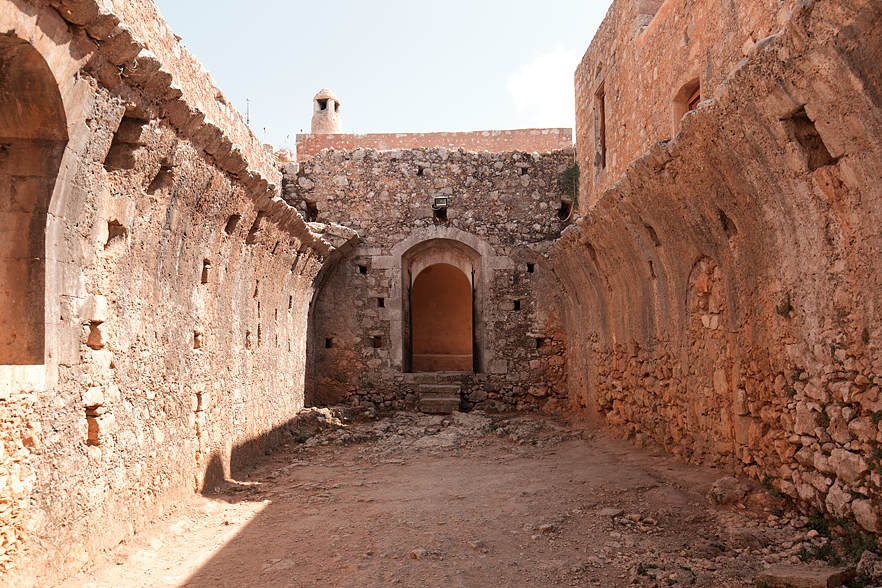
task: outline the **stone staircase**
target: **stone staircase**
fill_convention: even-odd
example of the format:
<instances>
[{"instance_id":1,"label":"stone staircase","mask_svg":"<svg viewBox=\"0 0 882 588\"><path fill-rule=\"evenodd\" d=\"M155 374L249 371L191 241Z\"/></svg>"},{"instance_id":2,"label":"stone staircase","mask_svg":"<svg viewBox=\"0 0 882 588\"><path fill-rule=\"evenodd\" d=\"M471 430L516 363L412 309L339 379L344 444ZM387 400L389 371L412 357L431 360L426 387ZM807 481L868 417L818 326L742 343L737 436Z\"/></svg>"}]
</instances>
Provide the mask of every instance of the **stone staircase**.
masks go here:
<instances>
[{"instance_id":1,"label":"stone staircase","mask_svg":"<svg viewBox=\"0 0 882 588\"><path fill-rule=\"evenodd\" d=\"M413 386L418 398L416 408L422 412L432 414L449 414L460 410L463 385L471 373L461 372L415 372L407 375L407 382Z\"/></svg>"},{"instance_id":2,"label":"stone staircase","mask_svg":"<svg viewBox=\"0 0 882 588\"><path fill-rule=\"evenodd\" d=\"M456 384L421 384L418 388L418 400L417 407L422 413L437 414L448 414L460 410L461 398L461 386Z\"/></svg>"}]
</instances>

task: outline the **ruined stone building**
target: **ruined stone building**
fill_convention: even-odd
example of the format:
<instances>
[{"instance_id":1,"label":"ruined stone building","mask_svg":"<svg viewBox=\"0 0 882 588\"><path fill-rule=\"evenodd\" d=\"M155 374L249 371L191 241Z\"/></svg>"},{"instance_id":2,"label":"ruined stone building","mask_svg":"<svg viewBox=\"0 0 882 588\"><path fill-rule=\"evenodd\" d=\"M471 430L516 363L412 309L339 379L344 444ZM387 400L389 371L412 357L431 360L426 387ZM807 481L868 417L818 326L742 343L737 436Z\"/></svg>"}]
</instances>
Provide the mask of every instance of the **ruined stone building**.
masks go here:
<instances>
[{"instance_id":1,"label":"ruined stone building","mask_svg":"<svg viewBox=\"0 0 882 588\"><path fill-rule=\"evenodd\" d=\"M805 510L853 518L864 530L882 532L882 324L882 193L882 7L875 1L616 0L576 72L576 150L562 129L426 135L342 135L341 100L323 91L314 100L315 133L298 137L298 162L276 161L161 19L152 2L140 0L0 0L0 187L0 575L2 586L49 586L185 498L263 454L286 435L286 424L305 403L369 404L382 409L447 407L568 411L593 417L641 444L656 443L685 459L763 478ZM561 179L576 160L582 175L577 200Z\"/></svg>"}]
</instances>

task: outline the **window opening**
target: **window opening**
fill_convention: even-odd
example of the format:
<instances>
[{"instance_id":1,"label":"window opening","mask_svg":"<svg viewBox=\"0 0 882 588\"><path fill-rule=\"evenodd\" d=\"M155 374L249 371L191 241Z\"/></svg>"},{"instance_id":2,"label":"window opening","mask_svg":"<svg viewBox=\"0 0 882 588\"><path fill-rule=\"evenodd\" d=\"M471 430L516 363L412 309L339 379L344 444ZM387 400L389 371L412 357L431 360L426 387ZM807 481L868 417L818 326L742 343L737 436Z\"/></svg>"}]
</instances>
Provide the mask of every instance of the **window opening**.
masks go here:
<instances>
[{"instance_id":1,"label":"window opening","mask_svg":"<svg viewBox=\"0 0 882 588\"><path fill-rule=\"evenodd\" d=\"M520 311L521 309L521 301L519 300L514 300L513 303L513 310L516 311Z\"/></svg>"},{"instance_id":2,"label":"window opening","mask_svg":"<svg viewBox=\"0 0 882 588\"><path fill-rule=\"evenodd\" d=\"M316 202L309 201L305 200L306 216L306 222L316 222L318 218L318 208Z\"/></svg>"},{"instance_id":3,"label":"window opening","mask_svg":"<svg viewBox=\"0 0 882 588\"><path fill-rule=\"evenodd\" d=\"M209 278L211 265L210 261L206 259L203 262L201 277L201 284L209 284Z\"/></svg>"},{"instance_id":4,"label":"window opening","mask_svg":"<svg viewBox=\"0 0 882 588\"><path fill-rule=\"evenodd\" d=\"M685 84L681 87L674 97L671 108L672 116L672 134L675 135L679 132L679 126L682 119L686 113L694 110L697 106L701 99L701 93L700 78L696 77Z\"/></svg>"},{"instance_id":5,"label":"window opening","mask_svg":"<svg viewBox=\"0 0 882 588\"><path fill-rule=\"evenodd\" d=\"M382 347L382 336L372 336L372 347L376 349L378 349Z\"/></svg>"},{"instance_id":6,"label":"window opening","mask_svg":"<svg viewBox=\"0 0 882 588\"><path fill-rule=\"evenodd\" d=\"M330 349L334 347L334 339L332 338L326 338L325 341L325 347L326 349Z\"/></svg>"},{"instance_id":7,"label":"window opening","mask_svg":"<svg viewBox=\"0 0 882 588\"><path fill-rule=\"evenodd\" d=\"M535 267L533 263L527 263L526 265L528 274L529 273L534 273L534 271Z\"/></svg>"},{"instance_id":8,"label":"window opening","mask_svg":"<svg viewBox=\"0 0 882 588\"><path fill-rule=\"evenodd\" d=\"M595 96L595 111L596 147L597 153L595 163L600 170L605 169L607 160L605 101L605 87L602 83Z\"/></svg>"},{"instance_id":9,"label":"window opening","mask_svg":"<svg viewBox=\"0 0 882 588\"><path fill-rule=\"evenodd\" d=\"M328 99L318 99L317 101L319 108L320 111L323 111L327 109L327 107Z\"/></svg>"},{"instance_id":10,"label":"window opening","mask_svg":"<svg viewBox=\"0 0 882 588\"><path fill-rule=\"evenodd\" d=\"M366 265L358 264L358 271L360 275L365 275L368 273L368 269Z\"/></svg>"},{"instance_id":11,"label":"window opening","mask_svg":"<svg viewBox=\"0 0 882 588\"><path fill-rule=\"evenodd\" d=\"M648 225L643 225L649 234L650 238L653 243L655 247L660 247L661 243L659 238L656 232L652 226Z\"/></svg>"},{"instance_id":12,"label":"window opening","mask_svg":"<svg viewBox=\"0 0 882 588\"><path fill-rule=\"evenodd\" d=\"M793 114L789 120L791 124L793 135L802 148L809 170L814 171L821 167L831 164L835 161L822 139L814 123L808 116L803 106Z\"/></svg>"},{"instance_id":13,"label":"window opening","mask_svg":"<svg viewBox=\"0 0 882 588\"><path fill-rule=\"evenodd\" d=\"M240 215L234 215L231 215L226 223L224 230L230 236L236 229L238 223L241 217Z\"/></svg>"},{"instance_id":14,"label":"window opening","mask_svg":"<svg viewBox=\"0 0 882 588\"><path fill-rule=\"evenodd\" d=\"M572 201L562 200L557 216L558 216L559 220L564 221L568 219L572 213L573 205Z\"/></svg>"},{"instance_id":15,"label":"window opening","mask_svg":"<svg viewBox=\"0 0 882 588\"><path fill-rule=\"evenodd\" d=\"M385 306L385 299L382 297L378 297L377 300L377 306L380 308L384 308Z\"/></svg>"}]
</instances>

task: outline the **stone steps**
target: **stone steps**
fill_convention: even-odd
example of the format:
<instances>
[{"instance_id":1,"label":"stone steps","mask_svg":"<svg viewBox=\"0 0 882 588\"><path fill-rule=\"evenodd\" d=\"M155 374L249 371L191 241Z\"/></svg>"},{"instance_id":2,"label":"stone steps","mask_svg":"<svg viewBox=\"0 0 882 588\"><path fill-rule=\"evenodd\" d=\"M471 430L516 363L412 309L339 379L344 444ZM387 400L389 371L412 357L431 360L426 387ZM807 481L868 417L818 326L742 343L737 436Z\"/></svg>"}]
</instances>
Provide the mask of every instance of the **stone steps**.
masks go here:
<instances>
[{"instance_id":1,"label":"stone steps","mask_svg":"<svg viewBox=\"0 0 882 588\"><path fill-rule=\"evenodd\" d=\"M419 399L417 405L418 410L424 413L433 414L449 414L460 410L461 398L461 386L453 384L419 384L418 389Z\"/></svg>"}]
</instances>

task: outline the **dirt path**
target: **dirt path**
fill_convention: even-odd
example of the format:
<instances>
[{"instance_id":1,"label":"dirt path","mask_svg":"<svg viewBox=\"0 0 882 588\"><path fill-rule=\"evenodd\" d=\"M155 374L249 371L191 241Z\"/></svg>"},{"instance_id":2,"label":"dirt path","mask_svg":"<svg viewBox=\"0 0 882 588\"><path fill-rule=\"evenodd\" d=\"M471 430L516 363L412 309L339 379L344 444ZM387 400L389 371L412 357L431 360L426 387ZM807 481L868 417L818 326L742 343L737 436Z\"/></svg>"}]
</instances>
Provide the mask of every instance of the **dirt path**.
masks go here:
<instances>
[{"instance_id":1,"label":"dirt path","mask_svg":"<svg viewBox=\"0 0 882 588\"><path fill-rule=\"evenodd\" d=\"M478 413L445 417L400 412L394 416L338 429L332 426L303 444L293 442L209 495L197 497L62 584L60 588L199 587L344 587L397 586L418 587L695 585L700 586L748 586L765 562L789 561L804 538L800 520L774 517L775 502L762 490L746 498L753 507L716 506L710 498L711 485L725 473L680 463L658 451L646 451L582 426L542 416L490 417Z\"/></svg>"}]
</instances>

